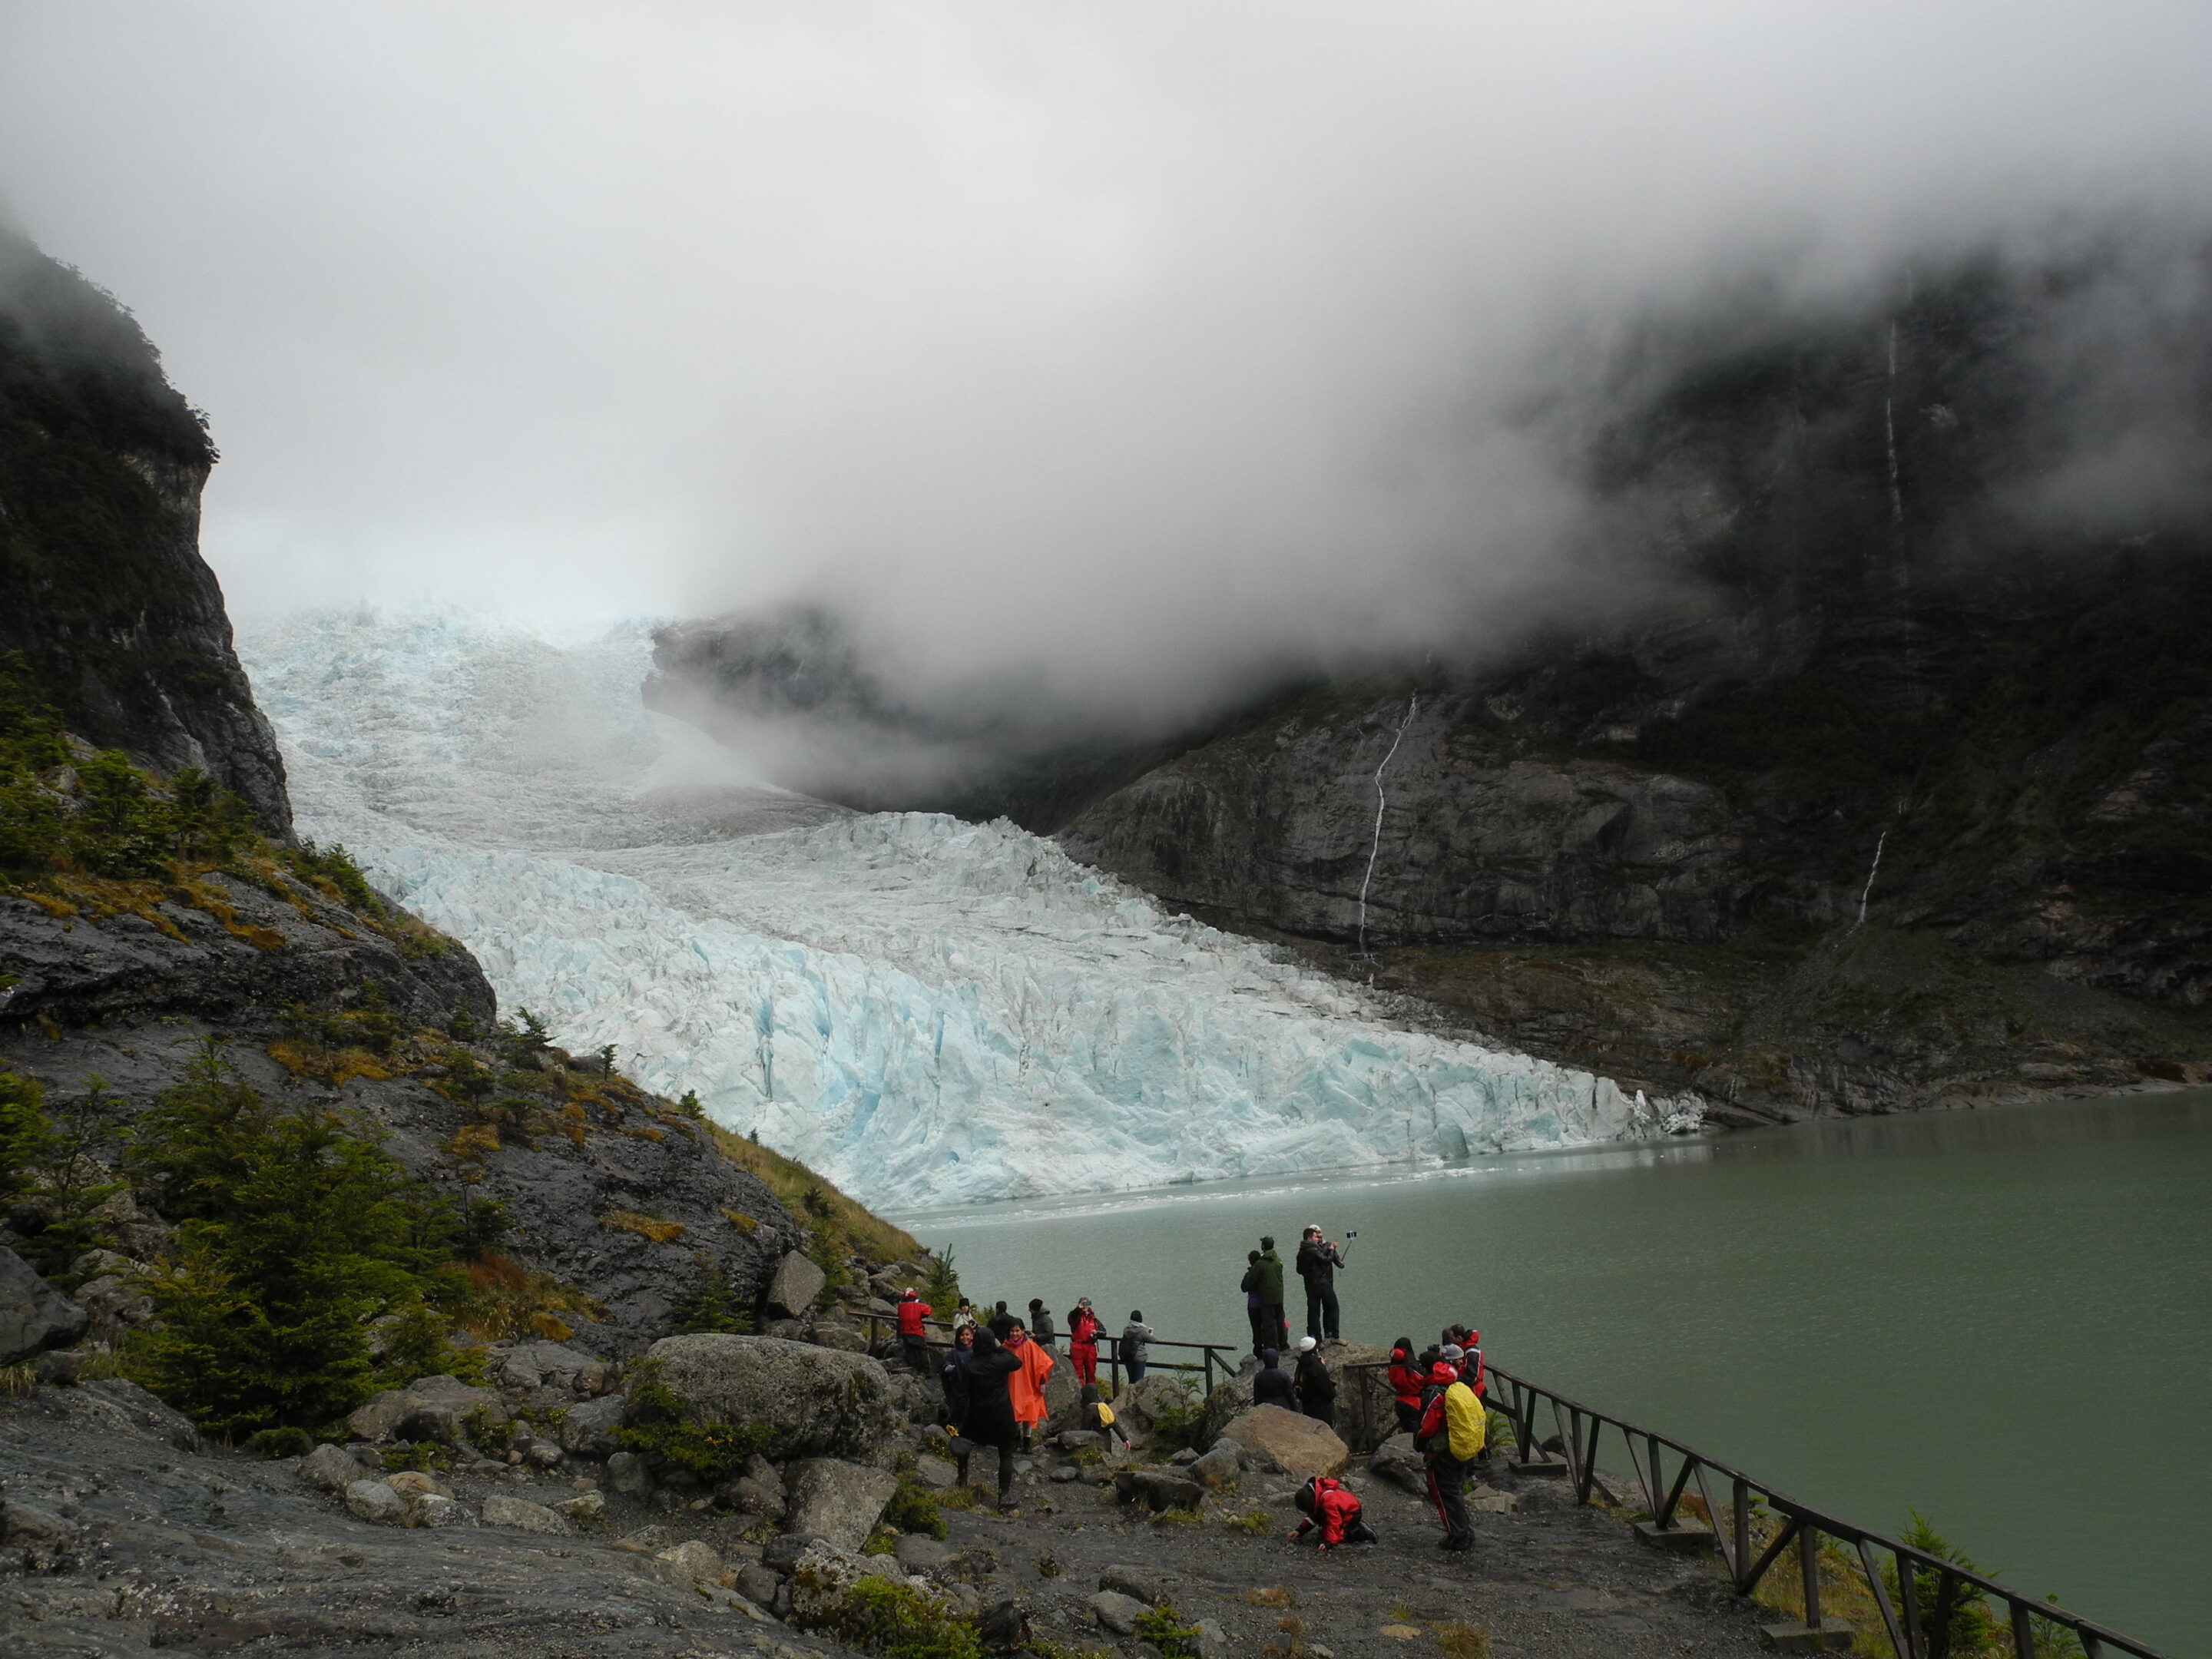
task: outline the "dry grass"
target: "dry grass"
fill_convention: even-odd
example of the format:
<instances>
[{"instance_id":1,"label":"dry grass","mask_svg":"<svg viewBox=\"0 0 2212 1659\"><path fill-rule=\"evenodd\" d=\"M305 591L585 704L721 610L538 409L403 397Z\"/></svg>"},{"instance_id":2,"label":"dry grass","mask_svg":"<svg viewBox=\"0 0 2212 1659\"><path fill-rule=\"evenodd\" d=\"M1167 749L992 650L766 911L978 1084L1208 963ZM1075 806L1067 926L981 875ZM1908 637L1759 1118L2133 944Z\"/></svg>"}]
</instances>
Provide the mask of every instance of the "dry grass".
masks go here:
<instances>
[{"instance_id":1,"label":"dry grass","mask_svg":"<svg viewBox=\"0 0 2212 1659\"><path fill-rule=\"evenodd\" d=\"M803 1164L711 1123L707 1128L714 1144L732 1163L757 1176L794 1215L805 1218L807 1194L818 1191L829 1206L828 1219L869 1260L887 1262L915 1259L921 1247L909 1234L878 1217Z\"/></svg>"},{"instance_id":2,"label":"dry grass","mask_svg":"<svg viewBox=\"0 0 2212 1659\"><path fill-rule=\"evenodd\" d=\"M465 1159L474 1159L487 1157L499 1150L501 1143L496 1128L489 1125L477 1124L465 1126L456 1133L448 1144L448 1150L453 1156Z\"/></svg>"},{"instance_id":3,"label":"dry grass","mask_svg":"<svg viewBox=\"0 0 2212 1659\"><path fill-rule=\"evenodd\" d=\"M678 1222L658 1220L635 1212L617 1211L599 1217L599 1224L606 1230L629 1232L656 1243L672 1243L687 1232L686 1224Z\"/></svg>"},{"instance_id":4,"label":"dry grass","mask_svg":"<svg viewBox=\"0 0 2212 1659\"><path fill-rule=\"evenodd\" d=\"M1439 1626L1435 1632L1435 1638L1439 1648L1454 1659L1489 1659L1491 1650L1490 1634L1487 1628L1459 1622Z\"/></svg>"},{"instance_id":5,"label":"dry grass","mask_svg":"<svg viewBox=\"0 0 2212 1659\"><path fill-rule=\"evenodd\" d=\"M1297 1606L1297 1598L1291 1589L1286 1584L1278 1584L1271 1587L1243 1592L1238 1599L1252 1606L1278 1608L1289 1608Z\"/></svg>"},{"instance_id":6,"label":"dry grass","mask_svg":"<svg viewBox=\"0 0 2212 1659\"><path fill-rule=\"evenodd\" d=\"M384 1082L396 1075L392 1062L358 1048L333 1050L282 1038L267 1045L266 1052L295 1078L309 1078L337 1087L356 1078Z\"/></svg>"}]
</instances>

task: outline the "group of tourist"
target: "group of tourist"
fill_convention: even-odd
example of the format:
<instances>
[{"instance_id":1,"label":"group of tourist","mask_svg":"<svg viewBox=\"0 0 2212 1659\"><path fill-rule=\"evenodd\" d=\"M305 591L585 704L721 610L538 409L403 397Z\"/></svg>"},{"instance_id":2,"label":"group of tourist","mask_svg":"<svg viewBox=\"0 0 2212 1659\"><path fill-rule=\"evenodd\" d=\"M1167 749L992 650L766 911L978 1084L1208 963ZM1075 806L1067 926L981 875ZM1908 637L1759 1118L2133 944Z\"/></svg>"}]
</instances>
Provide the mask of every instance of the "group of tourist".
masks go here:
<instances>
[{"instance_id":1,"label":"group of tourist","mask_svg":"<svg viewBox=\"0 0 2212 1659\"><path fill-rule=\"evenodd\" d=\"M909 1286L896 1308L898 1332L906 1358L919 1374L938 1376L963 1486L976 1448L997 1451L999 1505L1010 1510L1015 1455L1029 1449L1046 1417L1045 1382L1058 1363L1062 1332L1040 1297L1030 1300L1026 1316L1009 1312L1006 1302L980 1309L963 1297L948 1318L951 1339L940 1358L929 1340L928 1324L935 1310ZM1455 1553L1471 1548L1474 1535L1463 1495L1477 1461L1487 1455L1486 1377L1478 1331L1455 1324L1419 1354L1409 1337L1393 1344L1388 1371L1399 1431L1412 1435L1425 1462L1429 1494L1443 1528L1442 1547ZM1249 1255L1243 1285L1259 1368L1251 1379L1254 1406L1277 1406L1334 1427L1339 1386L1320 1345L1341 1339L1334 1277L1345 1266L1342 1247L1310 1225L1304 1231L1295 1264L1306 1288L1307 1330L1287 1370L1281 1362L1289 1340L1283 1305L1284 1267L1270 1236ZM1128 1443L1097 1385L1099 1348L1108 1329L1086 1297L1066 1315L1066 1355L1079 1388L1085 1425ZM1316 1477L1297 1494L1304 1519L1291 1538L1317 1532L1322 1549L1375 1540L1357 1497L1333 1477ZM1158 1338L1139 1310L1132 1310L1115 1344L1115 1357L1133 1384L1146 1375L1147 1346Z\"/></svg>"},{"instance_id":2,"label":"group of tourist","mask_svg":"<svg viewBox=\"0 0 2212 1659\"><path fill-rule=\"evenodd\" d=\"M950 1340L940 1359L929 1341L927 1322L936 1310L908 1286L896 1306L898 1330L904 1357L918 1374L936 1373L945 1398L945 1420L955 1431L954 1449L963 1485L967 1482L969 1461L978 1446L997 1450L999 1507L1013 1508L1011 1492L1015 1453L1028 1449L1048 1413L1044 1394L1046 1379L1058 1363L1059 1331L1040 1297L1030 1300L1027 1317L1010 1313L1006 1301L981 1310L963 1296L949 1316ZM1067 1356L1089 1426L1127 1441L1097 1387L1098 1347L1108 1328L1085 1297L1067 1313ZM1118 1340L1116 1358L1132 1382L1143 1380L1149 1345L1157 1338L1140 1311L1133 1310Z\"/></svg>"}]
</instances>

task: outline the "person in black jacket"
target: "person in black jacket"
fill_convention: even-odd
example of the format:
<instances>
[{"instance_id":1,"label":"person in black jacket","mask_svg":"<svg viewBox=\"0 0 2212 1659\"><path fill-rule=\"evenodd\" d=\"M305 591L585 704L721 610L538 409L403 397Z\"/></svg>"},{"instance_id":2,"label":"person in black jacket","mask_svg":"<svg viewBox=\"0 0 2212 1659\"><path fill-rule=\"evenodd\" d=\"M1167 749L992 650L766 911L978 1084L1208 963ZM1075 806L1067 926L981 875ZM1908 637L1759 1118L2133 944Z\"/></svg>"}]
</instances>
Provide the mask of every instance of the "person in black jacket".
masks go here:
<instances>
[{"instance_id":1,"label":"person in black jacket","mask_svg":"<svg viewBox=\"0 0 2212 1659\"><path fill-rule=\"evenodd\" d=\"M1257 1249L1248 1252L1248 1266L1239 1286L1245 1295L1246 1309L1252 1340L1252 1351L1256 1355L1276 1340L1263 1306L1261 1292L1261 1253Z\"/></svg>"},{"instance_id":2,"label":"person in black jacket","mask_svg":"<svg viewBox=\"0 0 2212 1659\"><path fill-rule=\"evenodd\" d=\"M1325 1239L1318 1225L1306 1227L1294 1263L1305 1285L1307 1311L1307 1335L1316 1341L1340 1340L1339 1303L1334 1287L1334 1273L1345 1265L1338 1246Z\"/></svg>"},{"instance_id":3,"label":"person in black jacket","mask_svg":"<svg viewBox=\"0 0 2212 1659\"><path fill-rule=\"evenodd\" d=\"M1320 1354L1316 1339L1309 1336L1301 1340L1294 1380L1298 1401L1304 1414L1333 1428L1334 1425L1337 1383Z\"/></svg>"},{"instance_id":4,"label":"person in black jacket","mask_svg":"<svg viewBox=\"0 0 2212 1659\"><path fill-rule=\"evenodd\" d=\"M1010 1510L1015 1507L1011 1496L1014 1455L1020 1439L1008 1388L1008 1378L1020 1368L1020 1360L987 1329L977 1334L967 1371L967 1402L956 1448L960 1484L967 1485L969 1458L977 1447L996 1447L999 1456L998 1493L1000 1510Z\"/></svg>"},{"instance_id":5,"label":"person in black jacket","mask_svg":"<svg viewBox=\"0 0 2212 1659\"><path fill-rule=\"evenodd\" d=\"M1054 1352L1057 1334L1053 1318L1041 1298L1032 1298L1029 1304L1030 1316L1025 1326L1030 1340L1040 1344L1048 1353Z\"/></svg>"},{"instance_id":6,"label":"person in black jacket","mask_svg":"<svg viewBox=\"0 0 2212 1659\"><path fill-rule=\"evenodd\" d=\"M945 1400L944 1423L957 1433L964 1419L969 1398L968 1367L972 1359L975 1327L972 1325L956 1328L951 1346L938 1372Z\"/></svg>"},{"instance_id":7,"label":"person in black jacket","mask_svg":"<svg viewBox=\"0 0 2212 1659\"><path fill-rule=\"evenodd\" d=\"M1273 1405L1294 1413L1298 1409L1292 1379L1279 1365L1279 1353L1270 1347L1260 1354L1262 1369L1253 1376L1253 1406Z\"/></svg>"}]
</instances>

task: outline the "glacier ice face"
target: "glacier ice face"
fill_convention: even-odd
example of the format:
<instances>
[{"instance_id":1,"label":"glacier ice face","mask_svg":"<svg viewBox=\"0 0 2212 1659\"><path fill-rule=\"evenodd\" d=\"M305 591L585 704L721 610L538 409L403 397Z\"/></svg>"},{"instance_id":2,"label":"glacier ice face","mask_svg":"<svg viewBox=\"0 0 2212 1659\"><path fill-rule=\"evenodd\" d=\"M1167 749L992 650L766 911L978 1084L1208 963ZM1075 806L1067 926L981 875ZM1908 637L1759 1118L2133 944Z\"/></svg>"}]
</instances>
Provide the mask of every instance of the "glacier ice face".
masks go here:
<instances>
[{"instance_id":1,"label":"glacier ice face","mask_svg":"<svg viewBox=\"0 0 2212 1659\"><path fill-rule=\"evenodd\" d=\"M241 641L241 653L284 747L302 833L348 845L378 884L475 951L507 1007L528 1006L572 1049L616 1046L628 1071L655 1091L693 1091L715 1120L809 1164L874 1206L905 1208L1588 1144L1662 1133L1695 1121L1684 1108L1625 1097L1608 1079L1396 1026L1383 1000L1179 915L1016 827L915 813L861 816L749 783L695 732L641 706L650 642L641 628L571 649L477 620L355 614L306 617Z\"/></svg>"}]
</instances>

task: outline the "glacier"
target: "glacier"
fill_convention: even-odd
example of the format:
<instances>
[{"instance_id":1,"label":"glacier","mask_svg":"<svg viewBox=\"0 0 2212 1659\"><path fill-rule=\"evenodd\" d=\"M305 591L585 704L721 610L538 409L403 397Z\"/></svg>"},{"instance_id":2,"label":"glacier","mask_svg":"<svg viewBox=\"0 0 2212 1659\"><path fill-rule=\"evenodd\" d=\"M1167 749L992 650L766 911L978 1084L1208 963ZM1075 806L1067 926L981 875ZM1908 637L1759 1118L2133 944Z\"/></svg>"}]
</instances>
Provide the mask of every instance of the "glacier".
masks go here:
<instances>
[{"instance_id":1,"label":"glacier","mask_svg":"<svg viewBox=\"0 0 2212 1659\"><path fill-rule=\"evenodd\" d=\"M285 752L301 833L347 846L377 884L476 952L507 1009L529 1008L572 1050L615 1048L624 1071L659 1092L692 1091L716 1121L805 1162L874 1206L909 1212L988 1200L1385 1164L1421 1165L1491 1152L1649 1138L1698 1127L1695 1105L1629 1095L1595 1075L1411 1028L1385 998L1179 915L1016 826L920 813L860 814L766 787L696 729L643 708L651 638L643 623L568 644L464 612L393 615L363 610L299 616L241 635L239 649Z\"/></svg>"}]
</instances>

